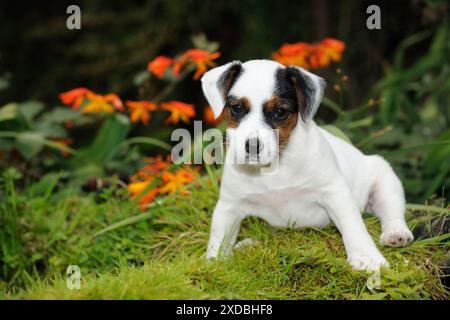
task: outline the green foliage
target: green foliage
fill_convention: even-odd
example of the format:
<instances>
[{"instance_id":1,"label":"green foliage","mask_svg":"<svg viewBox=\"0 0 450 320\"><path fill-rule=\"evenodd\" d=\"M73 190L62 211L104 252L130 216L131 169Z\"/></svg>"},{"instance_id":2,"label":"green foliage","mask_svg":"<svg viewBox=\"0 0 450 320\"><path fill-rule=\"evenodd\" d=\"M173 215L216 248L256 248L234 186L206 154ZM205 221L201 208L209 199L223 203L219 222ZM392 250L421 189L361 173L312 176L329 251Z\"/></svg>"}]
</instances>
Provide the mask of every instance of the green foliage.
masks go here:
<instances>
[{"instance_id":1,"label":"green foliage","mask_svg":"<svg viewBox=\"0 0 450 320\"><path fill-rule=\"evenodd\" d=\"M73 176L74 182L77 184L81 184L94 177L104 176L103 170L108 161L114 156L112 153L126 138L130 129L130 123L129 118L121 114L113 114L107 118L98 131L92 142L86 147L78 152L71 160L70 166L75 172Z\"/></svg>"},{"instance_id":2,"label":"green foliage","mask_svg":"<svg viewBox=\"0 0 450 320\"><path fill-rule=\"evenodd\" d=\"M442 24L437 27L414 34L402 41L397 48L392 66L386 63L386 75L377 84L362 105L350 109L328 98L324 98L322 105L335 113L337 117L329 131L338 136L351 141L366 154L380 154L389 161L403 182L408 200L419 202L427 201L434 193L447 199L450 186L450 137L448 130L450 123L450 62L448 58L450 54L449 28L448 21L444 20ZM418 46L429 47L423 55L411 63L407 57ZM346 84L338 78L337 83L341 96L347 95ZM326 129L329 124L323 124Z\"/></svg>"},{"instance_id":3,"label":"green foliage","mask_svg":"<svg viewBox=\"0 0 450 320\"><path fill-rule=\"evenodd\" d=\"M4 189L3 200L0 205L0 219L2 228L0 232L1 260L1 270L2 278L9 279L15 279L17 276L17 270L22 270L25 266L23 242L21 238L18 215L17 196L14 184L14 180L21 178L21 173L14 169L10 169L3 172L2 183Z\"/></svg>"},{"instance_id":4,"label":"green foliage","mask_svg":"<svg viewBox=\"0 0 450 320\"><path fill-rule=\"evenodd\" d=\"M254 299L449 299L449 293L441 283L439 267L445 260L449 244L442 235L424 239L418 239L406 248L380 248L392 267L381 272L381 288L369 290L366 286L370 273L352 271L346 260L342 240L336 228L291 230L273 228L255 217L245 220L239 240L249 238L256 240L255 246L242 247L230 259L207 262L204 255L208 239L211 210L217 200L219 172L210 168L207 174L191 186L189 196L177 194L166 197L143 213L126 199L123 192L114 188L106 189L98 195L84 195L72 189L61 188L57 177L48 177L45 183L40 182L21 192L9 191L1 207L2 218L13 207L18 219L10 220L7 230L1 228L2 246L12 247L15 238L16 255L9 249L8 259L1 259L2 271L7 270L8 275L2 284L4 298L49 299ZM431 206L412 206L407 215L409 225L413 227L438 215L450 215L448 210ZM82 290L69 290L66 286L66 267L72 264L80 266L82 274ZM380 234L379 220L369 216L365 221L372 236L377 240Z\"/></svg>"},{"instance_id":5,"label":"green foliage","mask_svg":"<svg viewBox=\"0 0 450 320\"><path fill-rule=\"evenodd\" d=\"M402 124L411 126L421 118L420 109L420 105L425 105L433 104L438 107L439 115L447 126L450 124L450 115L448 111L448 101L450 101L450 62L448 58L450 53L449 31L450 27L446 21L438 30L426 30L405 39L400 45L396 53L393 65L387 71L386 77L378 83L378 88L382 95L382 102L380 106L380 111L381 119L384 124L391 123L395 119L400 118ZM411 65L405 66L404 61L406 53L414 49L414 46L431 36L434 36L427 52Z\"/></svg>"},{"instance_id":6,"label":"green foliage","mask_svg":"<svg viewBox=\"0 0 450 320\"><path fill-rule=\"evenodd\" d=\"M55 143L51 139L60 138L67 138L67 132L63 125L63 122L74 119L77 115L69 110L63 109L56 109L52 112L41 114L45 107L42 103L34 101L30 101L22 103L10 103L0 107L0 151L8 151L12 149L17 149L25 159L29 160L36 156L46 146L58 150L71 153L75 152L69 147Z\"/></svg>"}]
</instances>

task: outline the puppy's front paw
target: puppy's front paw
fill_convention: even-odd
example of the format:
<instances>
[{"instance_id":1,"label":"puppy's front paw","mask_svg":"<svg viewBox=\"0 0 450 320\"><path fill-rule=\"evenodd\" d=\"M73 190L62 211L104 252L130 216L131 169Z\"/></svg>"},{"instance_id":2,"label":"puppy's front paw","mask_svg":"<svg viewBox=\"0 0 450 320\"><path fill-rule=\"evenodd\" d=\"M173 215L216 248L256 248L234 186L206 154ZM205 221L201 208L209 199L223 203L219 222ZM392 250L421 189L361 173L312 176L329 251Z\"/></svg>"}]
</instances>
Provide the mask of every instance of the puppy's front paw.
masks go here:
<instances>
[{"instance_id":1,"label":"puppy's front paw","mask_svg":"<svg viewBox=\"0 0 450 320\"><path fill-rule=\"evenodd\" d=\"M361 270L374 271L378 270L383 266L390 267L387 261L378 251L373 253L369 253L353 254L348 257L348 261L354 270Z\"/></svg>"},{"instance_id":2,"label":"puppy's front paw","mask_svg":"<svg viewBox=\"0 0 450 320\"><path fill-rule=\"evenodd\" d=\"M407 245L414 239L413 235L409 229L405 226L393 226L391 227L387 227L382 233L380 237L380 243L386 246L397 247L403 247Z\"/></svg>"},{"instance_id":3,"label":"puppy's front paw","mask_svg":"<svg viewBox=\"0 0 450 320\"><path fill-rule=\"evenodd\" d=\"M207 250L205 258L209 260L216 258L218 255L218 250L213 249L215 248L210 248L210 246Z\"/></svg>"},{"instance_id":4,"label":"puppy's front paw","mask_svg":"<svg viewBox=\"0 0 450 320\"><path fill-rule=\"evenodd\" d=\"M214 247L208 247L206 255L206 259L210 260L211 259L218 258L223 259L221 258L226 258L233 255L233 252L230 250L224 250L224 248L221 248L217 249Z\"/></svg>"}]
</instances>

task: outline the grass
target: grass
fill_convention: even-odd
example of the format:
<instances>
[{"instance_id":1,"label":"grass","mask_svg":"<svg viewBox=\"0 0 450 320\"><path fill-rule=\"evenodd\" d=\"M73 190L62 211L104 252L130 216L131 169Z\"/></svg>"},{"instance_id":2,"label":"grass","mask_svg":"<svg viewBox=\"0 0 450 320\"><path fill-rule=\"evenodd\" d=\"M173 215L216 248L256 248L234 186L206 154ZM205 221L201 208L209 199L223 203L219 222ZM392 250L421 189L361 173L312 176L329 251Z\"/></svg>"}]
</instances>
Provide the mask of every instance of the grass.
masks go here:
<instances>
[{"instance_id":1,"label":"grass","mask_svg":"<svg viewBox=\"0 0 450 320\"><path fill-rule=\"evenodd\" d=\"M4 223L0 230L2 254L1 267L0 298L7 299L450 299L449 290L442 285L440 267L446 260L449 247L448 234L415 241L410 247L394 249L379 246L391 265L390 269L383 270L381 276L381 288L371 291L365 286L370 274L351 270L347 263L341 238L335 227L296 230L272 228L264 222L254 218L247 219L243 224L240 239L251 238L256 240L256 245L239 249L230 259L206 262L203 258L208 238L211 213L218 196L218 186L215 172L210 170L209 174L198 180L192 188L190 195L173 195L163 198L145 212L141 212L127 197L124 190L105 189L98 194L82 194L78 190L64 187L58 182L44 192L32 186L19 193L10 183L0 207L0 218ZM448 211L427 206L411 206L407 213L408 223L413 228L439 215L449 215ZM68 265L79 265L82 273L81 290L69 290L66 285L66 269ZM377 219L367 216L364 221L378 245L380 229ZM17 217L14 221L6 219L11 213Z\"/></svg>"}]
</instances>

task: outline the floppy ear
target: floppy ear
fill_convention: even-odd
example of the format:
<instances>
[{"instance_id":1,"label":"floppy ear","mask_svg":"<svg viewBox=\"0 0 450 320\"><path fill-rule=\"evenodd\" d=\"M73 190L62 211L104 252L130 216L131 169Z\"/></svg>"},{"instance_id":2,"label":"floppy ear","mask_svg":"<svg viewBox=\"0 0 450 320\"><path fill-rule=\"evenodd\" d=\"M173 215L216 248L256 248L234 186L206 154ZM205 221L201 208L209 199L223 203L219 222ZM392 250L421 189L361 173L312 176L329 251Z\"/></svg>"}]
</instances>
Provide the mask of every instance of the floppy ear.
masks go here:
<instances>
[{"instance_id":1,"label":"floppy ear","mask_svg":"<svg viewBox=\"0 0 450 320\"><path fill-rule=\"evenodd\" d=\"M232 86L242 72L242 65L238 60L212 69L205 73L201 79L203 92L208 102L212 108L213 114L216 119L220 116L225 104L225 99Z\"/></svg>"},{"instance_id":2,"label":"floppy ear","mask_svg":"<svg viewBox=\"0 0 450 320\"><path fill-rule=\"evenodd\" d=\"M289 66L285 68L288 79L294 87L296 92L298 105L300 114L304 122L307 123L313 118L321 102L326 84L322 78L307 71L302 68L295 66Z\"/></svg>"}]
</instances>

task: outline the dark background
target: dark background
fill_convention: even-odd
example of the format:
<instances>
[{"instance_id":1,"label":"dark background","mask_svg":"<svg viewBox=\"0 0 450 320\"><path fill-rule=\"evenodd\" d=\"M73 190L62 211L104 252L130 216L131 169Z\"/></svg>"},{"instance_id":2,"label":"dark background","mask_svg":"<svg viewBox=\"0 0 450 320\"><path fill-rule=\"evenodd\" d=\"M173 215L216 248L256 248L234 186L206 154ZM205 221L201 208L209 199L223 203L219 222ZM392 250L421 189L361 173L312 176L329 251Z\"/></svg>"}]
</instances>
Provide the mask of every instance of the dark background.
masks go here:
<instances>
[{"instance_id":1,"label":"dark background","mask_svg":"<svg viewBox=\"0 0 450 320\"><path fill-rule=\"evenodd\" d=\"M236 59L270 58L271 54L284 43L301 41L312 42L328 37L333 37L343 40L347 45L341 66L349 77L349 106L356 105L367 96L376 80L383 75L400 41L410 35L441 22L448 7L444 5L443 9L431 10L425 1L328 1L324 0L306 1L291 0L275 1L242 0L194 1L149 1L139 0L129 1L105 0L73 1L2 1L0 7L0 76L9 79L9 87L0 92L0 105L9 101L39 100L51 105L58 103L57 93L82 85L98 92L115 92L125 98L134 98L137 94L133 79L136 73L145 70L147 62L159 54L174 55L192 46L191 35L205 33L209 40L219 42L222 55L218 62L223 63ZM66 8L71 4L78 4L82 10L81 30L67 30L66 25ZM366 8L371 4L378 4L381 8L382 30L368 30L366 26ZM198 82L187 82L176 92L188 101L197 102L203 101L200 92ZM409 53L407 59L413 61L423 53L416 45L416 50ZM428 45L426 41L420 44L425 50ZM327 110L322 110L322 116L327 117ZM161 84L155 81L154 87ZM328 72L334 72L333 66Z\"/></svg>"}]
</instances>

